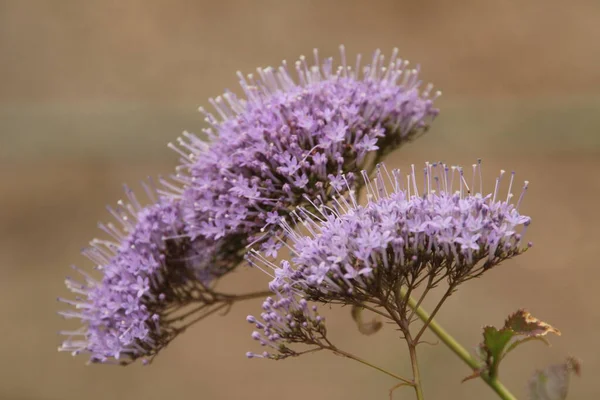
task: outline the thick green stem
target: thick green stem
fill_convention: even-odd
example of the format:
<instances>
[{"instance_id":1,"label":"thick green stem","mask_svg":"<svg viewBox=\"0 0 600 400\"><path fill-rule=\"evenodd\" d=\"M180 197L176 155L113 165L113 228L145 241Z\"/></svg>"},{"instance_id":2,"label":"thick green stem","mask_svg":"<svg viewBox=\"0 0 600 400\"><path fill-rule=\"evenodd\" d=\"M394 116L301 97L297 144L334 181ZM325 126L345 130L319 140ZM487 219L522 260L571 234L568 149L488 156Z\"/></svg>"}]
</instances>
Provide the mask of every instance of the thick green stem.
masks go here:
<instances>
[{"instance_id":1,"label":"thick green stem","mask_svg":"<svg viewBox=\"0 0 600 400\"><path fill-rule=\"evenodd\" d=\"M463 346L459 343L443 328L433 319L430 320L430 314L421 307L417 307L417 301L411 297L408 300L408 305L414 310L416 315L425 323L429 320L428 328L451 350L472 369L476 370L480 368L480 364L475 360ZM516 400L515 396L511 394L509 390L496 378L492 378L486 372L479 375L497 394L502 400Z\"/></svg>"}]
</instances>

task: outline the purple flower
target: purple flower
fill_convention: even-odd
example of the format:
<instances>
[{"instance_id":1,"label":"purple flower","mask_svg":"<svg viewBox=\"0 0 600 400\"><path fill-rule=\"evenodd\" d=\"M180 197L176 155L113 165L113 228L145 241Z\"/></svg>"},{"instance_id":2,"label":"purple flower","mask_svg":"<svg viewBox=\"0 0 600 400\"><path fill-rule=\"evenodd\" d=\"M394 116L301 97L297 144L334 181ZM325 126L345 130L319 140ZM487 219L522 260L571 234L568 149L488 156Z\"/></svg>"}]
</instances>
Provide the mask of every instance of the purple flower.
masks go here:
<instances>
[{"instance_id":1,"label":"purple flower","mask_svg":"<svg viewBox=\"0 0 600 400\"><path fill-rule=\"evenodd\" d=\"M249 352L245 355L249 358L260 358L281 359L300 354L287 345L300 343L308 345L319 346L324 344L326 331L324 319L317 312L316 306L309 307L308 302L294 293L289 285L283 285L276 294L276 298L269 297L263 302L261 318L259 319L251 315L246 318L248 322L254 325L256 329L250 336L266 349L261 353Z\"/></svg>"},{"instance_id":2,"label":"purple flower","mask_svg":"<svg viewBox=\"0 0 600 400\"><path fill-rule=\"evenodd\" d=\"M374 181L366 180L369 202L364 206L356 204L356 200L351 193L349 199L337 198L335 210L328 211L324 206L317 211L301 208L295 213L300 234L289 225L282 224L287 232L292 254L291 263L285 262L285 272L271 263L272 275L277 277L275 288L287 285L315 300L345 302L350 293L357 302L382 298L382 293L394 293L398 286L410 286L428 276L435 281L446 279L453 287L486 271L502 261L520 254L528 247L521 242L531 218L521 214L518 209L528 185L524 185L522 194L516 204L511 203L514 172L511 176L508 193L501 199L499 188L504 170L498 178L494 192L483 195L481 184L477 190L468 187L461 168L450 168L440 163L427 163L425 169L425 187L419 189L413 166L405 181L398 169L389 174L385 167L379 168ZM254 264L267 261L259 256L248 258ZM474 165L474 176L481 176L480 165ZM383 177L389 177L388 185Z\"/></svg>"},{"instance_id":3,"label":"purple flower","mask_svg":"<svg viewBox=\"0 0 600 400\"><path fill-rule=\"evenodd\" d=\"M141 357L152 357L178 333L177 327L172 324L169 317L175 309L196 300L195 294L223 272L218 270L219 262L218 250L203 243L192 243L184 234L183 216L180 203L164 197L151 206L142 207L132 192L127 190L130 204L120 203L116 209L108 208L120 225L100 224L101 229L111 237L113 241L94 239L84 253L96 266L98 278L79 268L74 268L82 277L81 282L67 277L66 285L76 296L74 300L59 298L62 302L72 305L75 309L61 312L64 317L81 320L83 326L77 330L60 332L67 337L58 350L74 354L89 354L90 362L126 364Z\"/></svg>"},{"instance_id":4,"label":"purple flower","mask_svg":"<svg viewBox=\"0 0 600 400\"><path fill-rule=\"evenodd\" d=\"M308 204L307 197L318 203L329 201L334 192L328 184L330 177L336 177L335 187L344 187L339 180L342 173L346 184L353 183L353 172L369 166L369 155L381 157L424 131L438 111L432 106L436 96L430 97L431 86L421 90L416 70L407 69L408 63L398 59L396 49L388 63L384 63L383 56L377 50L370 65L354 68L347 66L343 47L341 66L335 66L331 58L320 62L316 50L314 64L309 65L303 56L294 66L297 78L293 78L285 62L278 68L259 69L257 76L239 77L245 100L230 92L210 101L216 111L216 116L201 109L211 127L205 130L210 144L187 132L176 149L182 157L182 165L176 178L183 186L182 202L185 209L186 229L190 236L216 240L234 235L241 239L240 247L262 241L261 230L272 223L275 215L286 216L291 207Z\"/></svg>"}]
</instances>

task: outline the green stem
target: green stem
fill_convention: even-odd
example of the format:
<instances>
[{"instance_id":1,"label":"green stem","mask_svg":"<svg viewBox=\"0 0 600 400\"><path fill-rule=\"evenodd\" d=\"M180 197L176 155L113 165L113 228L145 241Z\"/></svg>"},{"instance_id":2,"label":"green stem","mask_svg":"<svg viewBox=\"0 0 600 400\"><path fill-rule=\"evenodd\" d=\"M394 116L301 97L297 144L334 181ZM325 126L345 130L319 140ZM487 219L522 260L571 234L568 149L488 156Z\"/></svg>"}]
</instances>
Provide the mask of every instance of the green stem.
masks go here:
<instances>
[{"instance_id":1,"label":"green stem","mask_svg":"<svg viewBox=\"0 0 600 400\"><path fill-rule=\"evenodd\" d=\"M462 360L470 367L474 370L478 370L481 366L469 353L463 346L459 343L443 328L433 319L430 320L430 314L421 307L417 307L417 301L411 297L408 300L408 304L415 312L420 319L424 322L429 321L428 328L448 347ZM480 376L497 394L502 400L516 400L516 398L496 377L491 377L486 373L481 373Z\"/></svg>"}]
</instances>

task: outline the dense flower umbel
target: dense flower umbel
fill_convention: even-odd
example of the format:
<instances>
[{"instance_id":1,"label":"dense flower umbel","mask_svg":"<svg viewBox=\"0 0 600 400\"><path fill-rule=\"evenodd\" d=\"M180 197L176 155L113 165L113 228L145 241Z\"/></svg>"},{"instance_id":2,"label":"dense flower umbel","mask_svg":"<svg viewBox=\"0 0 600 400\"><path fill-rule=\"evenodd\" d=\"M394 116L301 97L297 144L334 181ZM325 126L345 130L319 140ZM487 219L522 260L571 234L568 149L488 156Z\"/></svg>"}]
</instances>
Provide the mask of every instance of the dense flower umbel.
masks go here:
<instances>
[{"instance_id":1,"label":"dense flower umbel","mask_svg":"<svg viewBox=\"0 0 600 400\"><path fill-rule=\"evenodd\" d=\"M58 349L76 354L89 354L91 362L126 364L140 357L153 356L177 334L178 329L168 317L179 308L197 300L197 296L202 295L202 289L221 273L218 269L219 262L202 245L203 252L195 251L188 238L184 237L184 227L180 202L164 198L149 207L142 207L132 192L127 190L131 204L120 203L116 209L109 208L110 213L121 223L121 230L110 224L99 226L116 241L94 239L84 253L96 266L102 277L98 279L80 269L74 268L84 277L81 283L68 277L66 284L71 291L77 294L76 300L58 299L74 306L76 310L60 312L64 317L81 319L84 325L79 330L60 332L68 337ZM191 262L195 266L214 263L213 269L189 269Z\"/></svg>"},{"instance_id":2,"label":"dense flower umbel","mask_svg":"<svg viewBox=\"0 0 600 400\"><path fill-rule=\"evenodd\" d=\"M264 301L262 307L261 322L251 315L246 318L248 322L254 324L257 329L252 334L252 338L258 341L263 346L269 349L260 354L250 352L246 353L248 358L262 358L281 359L291 356L296 356L303 353L292 349L287 345L297 343L320 347L327 346L326 333L324 318L318 315L316 306L310 306L306 300L294 294L292 288L288 285L282 285L276 295L276 299L269 297Z\"/></svg>"},{"instance_id":3,"label":"dense flower umbel","mask_svg":"<svg viewBox=\"0 0 600 400\"><path fill-rule=\"evenodd\" d=\"M446 279L451 287L481 274L504 260L517 255L528 247L522 244L522 237L531 219L519 213L519 205L527 188L527 181L516 205L511 203L514 172L510 179L508 193L500 198L499 187L504 170L497 180L493 193L482 196L480 165L473 165L473 183L479 175L479 192L471 194L461 168L427 163L424 172L425 187L419 192L413 166L405 188L399 170L394 170L390 176L385 168L379 169L375 181L366 180L370 199L365 206L358 205L353 197L349 200L338 198L336 210L321 208L320 214L301 208L296 215L308 234L298 234L283 220L282 225L287 229L292 255L292 264L285 261L278 268L255 251L249 257L254 264L274 268L271 290L277 291L280 287L288 285L316 300L328 302L358 303L369 300L379 304L390 295L394 296L400 286L413 288L427 279L431 285ZM388 193L383 176L388 176L393 189ZM453 181L458 181L458 191L453 190Z\"/></svg>"},{"instance_id":4,"label":"dense flower umbel","mask_svg":"<svg viewBox=\"0 0 600 400\"><path fill-rule=\"evenodd\" d=\"M329 182L340 189L353 181L353 173L369 166L372 160L382 156L423 132L438 111L432 107L436 96L430 97L431 86L421 91L416 69L408 71L406 62L398 59L396 50L386 65L379 51L375 53L371 65L364 67L361 75L358 57L356 69L347 66L342 47L342 64L336 68L330 58L320 63L315 50L315 63L309 66L303 57L296 64L297 80L292 79L285 63L279 68L258 69L258 77L238 75L246 98L241 100L229 92L211 101L219 116L203 111L211 128L205 130L210 144L187 132L178 147L183 163L176 178L184 184L184 191L175 195L182 198L186 211L187 230L191 237L203 237L216 240L233 235L244 241L258 239L262 228L269 224L276 226L279 216L286 215L290 207L306 204L305 196L326 203L332 194Z\"/></svg>"}]
</instances>

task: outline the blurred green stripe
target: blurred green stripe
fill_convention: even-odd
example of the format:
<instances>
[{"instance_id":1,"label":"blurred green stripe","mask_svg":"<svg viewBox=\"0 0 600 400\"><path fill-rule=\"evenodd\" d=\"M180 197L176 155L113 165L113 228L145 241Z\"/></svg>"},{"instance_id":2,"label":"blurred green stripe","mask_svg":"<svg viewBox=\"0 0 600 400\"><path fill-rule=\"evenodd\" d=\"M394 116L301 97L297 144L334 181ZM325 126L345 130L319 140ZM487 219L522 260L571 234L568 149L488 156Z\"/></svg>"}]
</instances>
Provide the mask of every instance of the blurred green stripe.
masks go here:
<instances>
[{"instance_id":1,"label":"blurred green stripe","mask_svg":"<svg viewBox=\"0 0 600 400\"><path fill-rule=\"evenodd\" d=\"M173 153L165 148L166 143L175 140L183 130L198 132L204 127L203 116L195 110L195 105L160 106L155 104L102 104L95 106L83 103L77 104L3 106L0 110L0 160L7 161L70 158L134 159L138 160L169 159ZM437 148L455 152L491 153L508 151L517 153L582 152L600 152L600 99L563 102L536 100L519 101L475 100L441 104L442 112L429 133L413 144L423 149Z\"/></svg>"}]
</instances>

